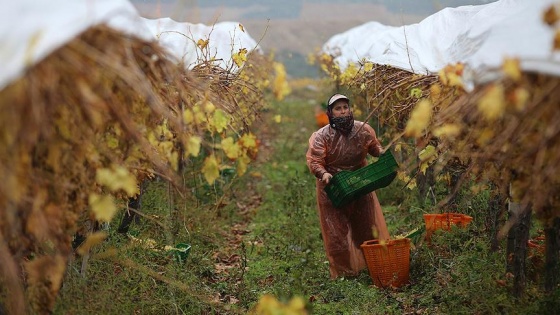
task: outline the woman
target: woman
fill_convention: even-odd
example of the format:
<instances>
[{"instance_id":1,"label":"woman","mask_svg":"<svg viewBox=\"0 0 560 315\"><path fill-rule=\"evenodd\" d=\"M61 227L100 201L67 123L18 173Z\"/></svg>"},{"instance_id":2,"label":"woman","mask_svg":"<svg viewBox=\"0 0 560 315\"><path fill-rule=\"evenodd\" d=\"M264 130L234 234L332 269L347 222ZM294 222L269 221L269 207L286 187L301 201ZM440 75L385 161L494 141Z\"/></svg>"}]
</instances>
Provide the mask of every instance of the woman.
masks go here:
<instances>
[{"instance_id":1,"label":"woman","mask_svg":"<svg viewBox=\"0 0 560 315\"><path fill-rule=\"evenodd\" d=\"M364 241L376 238L381 239L389 239L389 234L381 208L375 192L363 196L340 208L335 208L324 190L333 175L342 170L355 170L367 165L367 153L377 157L383 150L372 127L359 121L354 120L348 97L340 94L335 94L329 98L327 110L329 124L314 132L309 140L309 146L306 156L308 168L317 177L316 186L318 209L324 245L330 265L330 275L332 279L342 276L351 276L356 275L362 270L366 268L366 263L360 246Z\"/></svg>"}]
</instances>

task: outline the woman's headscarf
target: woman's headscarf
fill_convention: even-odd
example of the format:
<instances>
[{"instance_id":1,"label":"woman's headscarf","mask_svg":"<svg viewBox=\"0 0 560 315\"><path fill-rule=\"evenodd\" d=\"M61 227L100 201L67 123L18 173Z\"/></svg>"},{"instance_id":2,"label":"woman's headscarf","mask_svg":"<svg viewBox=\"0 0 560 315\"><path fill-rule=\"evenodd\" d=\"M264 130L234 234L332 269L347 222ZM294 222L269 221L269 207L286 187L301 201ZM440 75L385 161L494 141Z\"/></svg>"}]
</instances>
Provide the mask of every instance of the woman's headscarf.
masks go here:
<instances>
[{"instance_id":1,"label":"woman's headscarf","mask_svg":"<svg viewBox=\"0 0 560 315\"><path fill-rule=\"evenodd\" d=\"M352 110L349 107L349 115L340 117L334 117L332 112L333 106L337 101L342 99L347 101L350 105L350 99L344 95L340 94L335 94L330 97L327 103L327 115L329 119L329 123L331 127L339 131L344 135L348 135L352 131L354 124L354 119Z\"/></svg>"}]
</instances>

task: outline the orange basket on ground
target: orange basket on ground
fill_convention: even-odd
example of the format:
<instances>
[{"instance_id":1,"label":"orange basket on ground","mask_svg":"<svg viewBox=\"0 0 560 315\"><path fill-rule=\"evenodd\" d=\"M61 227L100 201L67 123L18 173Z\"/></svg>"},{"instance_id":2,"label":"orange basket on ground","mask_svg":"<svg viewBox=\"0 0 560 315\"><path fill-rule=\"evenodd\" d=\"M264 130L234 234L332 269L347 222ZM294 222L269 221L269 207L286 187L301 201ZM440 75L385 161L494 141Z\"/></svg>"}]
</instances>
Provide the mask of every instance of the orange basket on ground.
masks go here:
<instances>
[{"instance_id":1,"label":"orange basket on ground","mask_svg":"<svg viewBox=\"0 0 560 315\"><path fill-rule=\"evenodd\" d=\"M322 127L329 124L329 119L326 113L324 112L319 112L321 113L316 113L315 116L317 127L321 128Z\"/></svg>"},{"instance_id":2,"label":"orange basket on ground","mask_svg":"<svg viewBox=\"0 0 560 315\"><path fill-rule=\"evenodd\" d=\"M455 225L463 228L467 226L471 222L473 218L470 216L458 213L442 213L440 214L425 214L423 215L426 227L426 239L430 239L432 233L435 231L440 229L448 231L451 230L451 226Z\"/></svg>"},{"instance_id":3,"label":"orange basket on ground","mask_svg":"<svg viewBox=\"0 0 560 315\"><path fill-rule=\"evenodd\" d=\"M361 246L367 265L370 277L371 277L375 286L382 288L390 287L395 288L401 287L409 282L410 254L410 246L411 240L407 238L386 241L385 244L380 244L379 240L373 240L365 241Z\"/></svg>"}]
</instances>

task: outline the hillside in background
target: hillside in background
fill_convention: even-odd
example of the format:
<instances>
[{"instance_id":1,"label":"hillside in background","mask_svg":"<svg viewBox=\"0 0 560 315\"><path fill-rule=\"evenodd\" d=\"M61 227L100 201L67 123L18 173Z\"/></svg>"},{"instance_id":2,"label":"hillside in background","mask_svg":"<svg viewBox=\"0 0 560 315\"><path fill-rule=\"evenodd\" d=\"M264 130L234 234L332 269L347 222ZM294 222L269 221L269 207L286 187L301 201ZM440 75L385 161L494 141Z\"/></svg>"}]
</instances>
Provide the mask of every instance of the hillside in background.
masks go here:
<instances>
[{"instance_id":1,"label":"hillside in background","mask_svg":"<svg viewBox=\"0 0 560 315\"><path fill-rule=\"evenodd\" d=\"M317 76L317 70L306 63L307 54L316 52L332 36L369 21L376 21L386 25L400 26L419 22L427 16L447 6L457 6L469 4L482 4L494 1L482 0L475 1L461 0L411 1L379 0L375 1L355 0L344 1L340 0L288 0L284 1L264 0L259 1L245 0L213 0L197 1L193 0L141 1L132 1L142 16L149 18L169 17L177 21L210 25L216 22L227 21L236 21L242 23L251 36L257 40L266 52L275 52L278 59L284 63L290 76L294 77Z\"/></svg>"}]
</instances>

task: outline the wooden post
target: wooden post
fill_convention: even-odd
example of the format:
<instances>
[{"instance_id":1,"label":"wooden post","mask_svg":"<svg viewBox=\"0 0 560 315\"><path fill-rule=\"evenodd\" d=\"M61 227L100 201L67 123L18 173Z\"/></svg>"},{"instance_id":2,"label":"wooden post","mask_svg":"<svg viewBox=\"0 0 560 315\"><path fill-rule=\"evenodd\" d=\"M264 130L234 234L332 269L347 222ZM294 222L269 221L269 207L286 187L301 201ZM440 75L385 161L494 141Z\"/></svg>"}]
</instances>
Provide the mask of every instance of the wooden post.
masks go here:
<instances>
[{"instance_id":1,"label":"wooden post","mask_svg":"<svg viewBox=\"0 0 560 315\"><path fill-rule=\"evenodd\" d=\"M529 239L529 232L531 220L531 214L532 212L530 208L526 207L527 208L522 208L516 228L515 237L515 246L513 256L513 273L514 277L513 294L517 298L521 297L524 293L526 285L526 267L527 247L527 243Z\"/></svg>"},{"instance_id":2,"label":"wooden post","mask_svg":"<svg viewBox=\"0 0 560 315\"><path fill-rule=\"evenodd\" d=\"M521 205L517 203L509 201L508 204L508 220L513 220L514 222L509 230L507 235L506 254L506 273L510 273L513 274L514 270L514 258L516 234L518 223L519 217L518 217L521 210Z\"/></svg>"},{"instance_id":3,"label":"wooden post","mask_svg":"<svg viewBox=\"0 0 560 315\"><path fill-rule=\"evenodd\" d=\"M491 251L496 252L499 248L499 244L498 233L499 229L500 221L506 209L506 203L503 197L497 189L493 188L494 193L490 198L488 206L488 212L486 222L486 227L489 232L490 230L491 244Z\"/></svg>"},{"instance_id":4,"label":"wooden post","mask_svg":"<svg viewBox=\"0 0 560 315\"><path fill-rule=\"evenodd\" d=\"M556 217L550 221L545 228L545 251L546 255L545 262L545 281L544 288L547 293L553 292L559 284L560 272L560 263L559 259L560 249L560 217Z\"/></svg>"}]
</instances>

